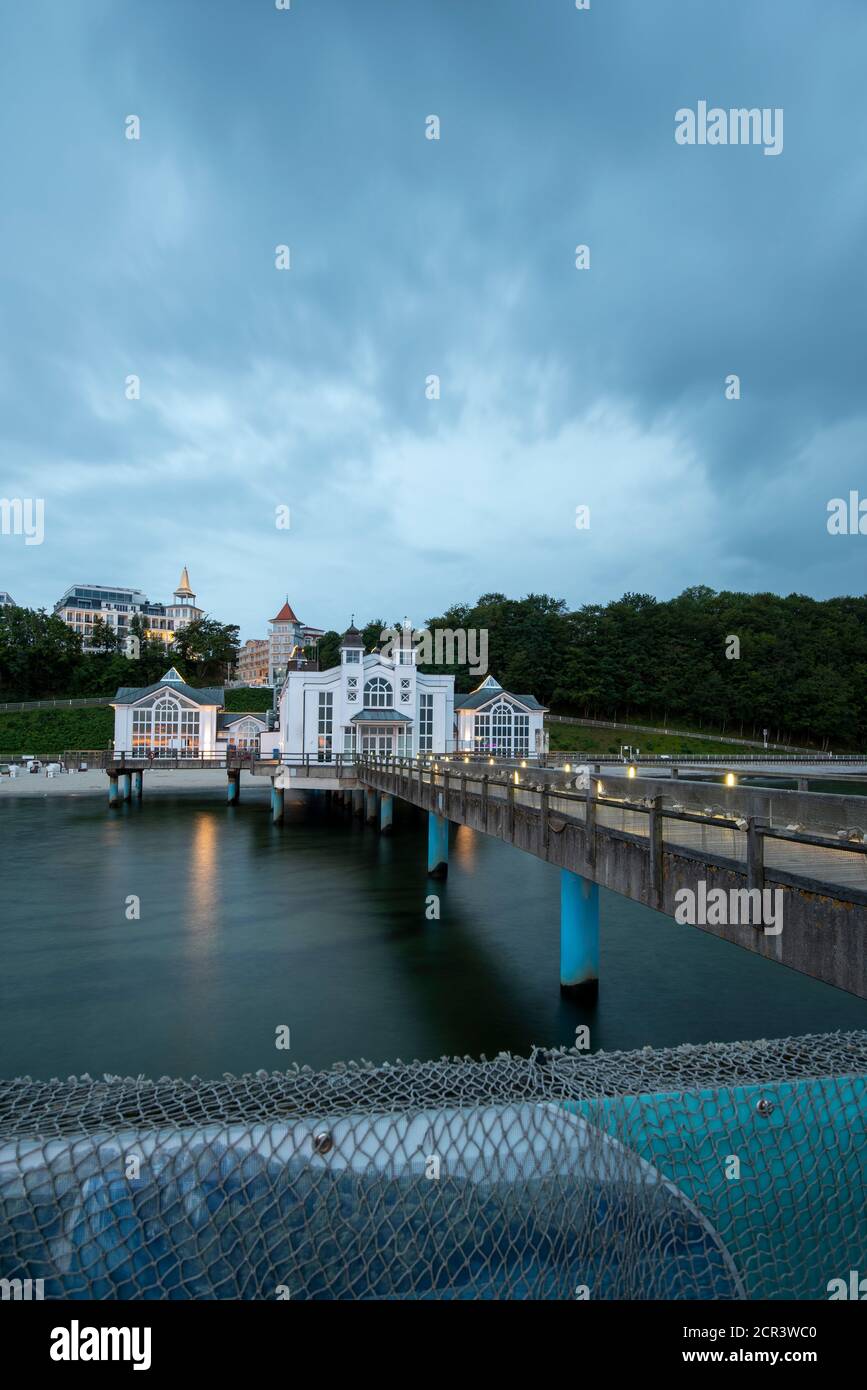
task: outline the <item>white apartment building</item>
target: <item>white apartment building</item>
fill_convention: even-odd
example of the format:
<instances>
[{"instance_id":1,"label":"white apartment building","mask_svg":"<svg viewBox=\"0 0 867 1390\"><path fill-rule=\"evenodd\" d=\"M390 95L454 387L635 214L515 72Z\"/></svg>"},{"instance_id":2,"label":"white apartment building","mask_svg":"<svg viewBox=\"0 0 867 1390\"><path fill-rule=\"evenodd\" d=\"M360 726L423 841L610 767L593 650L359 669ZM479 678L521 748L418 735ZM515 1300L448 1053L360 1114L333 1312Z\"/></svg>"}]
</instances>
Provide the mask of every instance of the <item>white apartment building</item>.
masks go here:
<instances>
[{"instance_id":1,"label":"white apartment building","mask_svg":"<svg viewBox=\"0 0 867 1390\"><path fill-rule=\"evenodd\" d=\"M191 622L204 617L204 612L194 604L196 596L191 587L187 568L185 565L171 604L151 603L142 590L99 585L72 585L54 607L54 613L81 636L85 650L93 650L92 636L94 621L98 617L127 644L127 654L131 655L128 645L130 622L137 614L145 620L148 638L161 640L168 646L174 639L175 633Z\"/></svg>"}]
</instances>

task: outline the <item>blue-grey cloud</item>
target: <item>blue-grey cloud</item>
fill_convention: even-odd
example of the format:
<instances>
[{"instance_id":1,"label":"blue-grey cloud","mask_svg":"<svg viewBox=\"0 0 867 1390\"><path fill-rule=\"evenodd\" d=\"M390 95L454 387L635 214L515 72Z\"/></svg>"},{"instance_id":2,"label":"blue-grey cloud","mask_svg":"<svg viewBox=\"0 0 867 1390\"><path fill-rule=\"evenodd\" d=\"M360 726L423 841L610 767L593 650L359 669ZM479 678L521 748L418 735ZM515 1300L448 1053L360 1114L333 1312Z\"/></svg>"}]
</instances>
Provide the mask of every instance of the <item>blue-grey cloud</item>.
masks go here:
<instances>
[{"instance_id":1,"label":"blue-grey cloud","mask_svg":"<svg viewBox=\"0 0 867 1390\"><path fill-rule=\"evenodd\" d=\"M827 536L825 502L865 482L867 420L862 387L867 138L861 116L867 13L858 1L621 0L578 12L568 0L467 5L425 0L295 0L287 13L265 0L34 1L3 16L0 166L4 205L0 267L0 493L46 498L45 544L0 536L0 585L21 602L51 604L71 581L126 583L166 597L185 562L206 608L259 634L286 592L304 620L339 627L349 615L412 613L417 620L485 591L550 591L575 604L641 588L665 597L690 583L827 594L864 591L862 538ZM750 147L680 147L674 141L674 111L697 103L784 108L785 147L777 159ZM291 245L292 271L274 270L276 244ZM574 269L576 243L591 245L591 270ZM127 114L142 118L141 141L123 138ZM728 373L741 376L741 400L723 398ZM439 142L424 139L426 115L442 119ZM141 376L141 401L125 400L124 380ZM291 507L291 530L274 528L276 505ZM574 528L576 505L591 506L591 529ZM440 375L441 399L425 399L425 379Z\"/></svg>"}]
</instances>

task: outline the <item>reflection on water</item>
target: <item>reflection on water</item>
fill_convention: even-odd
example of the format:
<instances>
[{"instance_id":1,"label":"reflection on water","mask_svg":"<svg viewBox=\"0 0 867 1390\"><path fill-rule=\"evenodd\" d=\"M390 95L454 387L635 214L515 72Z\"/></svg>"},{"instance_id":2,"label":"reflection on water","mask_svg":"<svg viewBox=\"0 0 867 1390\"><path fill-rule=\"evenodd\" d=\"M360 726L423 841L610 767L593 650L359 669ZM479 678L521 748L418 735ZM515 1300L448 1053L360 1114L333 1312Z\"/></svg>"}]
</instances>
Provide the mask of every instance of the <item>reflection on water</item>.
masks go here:
<instances>
[{"instance_id":1,"label":"reflection on water","mask_svg":"<svg viewBox=\"0 0 867 1390\"><path fill-rule=\"evenodd\" d=\"M3 847L0 1010L0 1071L4 1075L134 1074L211 1076L363 1056L373 1060L530 1050L531 1045L571 1044L577 1024L588 1022L593 1046L612 1049L867 1026L867 1004L603 891L600 999L589 1011L561 999L558 988L559 882L557 870L498 841L453 826L449 878L433 882L426 874L427 833L424 816L396 802L394 835L387 839L318 798L308 804L287 795L284 826L271 824L267 786L247 793L238 807L227 807L216 792L152 798L108 812L102 798L0 803L0 841ZM141 897L141 919L129 922L124 911L129 894ZM275 1030L290 1027L292 1052L275 1049ZM440 896L440 920L429 921L425 909L429 893Z\"/></svg>"},{"instance_id":2,"label":"reflection on water","mask_svg":"<svg viewBox=\"0 0 867 1390\"><path fill-rule=\"evenodd\" d=\"M213 923L219 886L218 869L218 820L211 811L200 811L194 816L190 864L190 920L195 929L192 934L194 940L201 932L206 932ZM230 816L235 810L227 808Z\"/></svg>"},{"instance_id":3,"label":"reflection on water","mask_svg":"<svg viewBox=\"0 0 867 1390\"><path fill-rule=\"evenodd\" d=\"M476 848L480 837L467 826L454 826L451 832L450 857L452 864L459 865L464 870L473 870L476 866Z\"/></svg>"}]
</instances>

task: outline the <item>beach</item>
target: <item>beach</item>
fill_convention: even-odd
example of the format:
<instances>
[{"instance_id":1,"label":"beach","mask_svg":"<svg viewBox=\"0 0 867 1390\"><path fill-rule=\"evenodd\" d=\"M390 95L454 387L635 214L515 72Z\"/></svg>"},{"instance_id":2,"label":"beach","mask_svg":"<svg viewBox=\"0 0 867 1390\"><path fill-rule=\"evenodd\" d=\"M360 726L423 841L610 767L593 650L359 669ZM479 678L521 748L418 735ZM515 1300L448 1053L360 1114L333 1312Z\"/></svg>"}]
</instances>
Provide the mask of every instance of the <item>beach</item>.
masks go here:
<instances>
[{"instance_id":1,"label":"beach","mask_svg":"<svg viewBox=\"0 0 867 1390\"><path fill-rule=\"evenodd\" d=\"M17 798L101 796L108 800L109 780L105 771L99 769L82 772L59 773L53 777L47 776L44 769L34 774L22 772L14 779L8 776L0 777L0 801ZM191 770L154 768L143 770L143 797L169 793L209 792L217 799L226 799L227 776L225 769L201 769ZM263 792L270 789L269 778L255 777L248 770L240 773L241 795L245 789Z\"/></svg>"}]
</instances>

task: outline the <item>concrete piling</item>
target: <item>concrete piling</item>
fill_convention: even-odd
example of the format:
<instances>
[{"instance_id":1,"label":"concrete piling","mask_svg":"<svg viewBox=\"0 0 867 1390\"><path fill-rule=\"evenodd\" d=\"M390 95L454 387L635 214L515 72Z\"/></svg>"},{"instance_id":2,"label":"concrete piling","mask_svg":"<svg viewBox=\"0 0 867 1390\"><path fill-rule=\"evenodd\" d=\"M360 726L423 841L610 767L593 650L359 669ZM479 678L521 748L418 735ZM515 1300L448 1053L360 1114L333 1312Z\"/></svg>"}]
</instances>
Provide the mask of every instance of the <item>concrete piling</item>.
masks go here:
<instances>
[{"instance_id":1,"label":"concrete piling","mask_svg":"<svg viewBox=\"0 0 867 1390\"><path fill-rule=\"evenodd\" d=\"M431 811L428 814L428 875L437 878L443 878L447 876L448 868L448 819Z\"/></svg>"},{"instance_id":2,"label":"concrete piling","mask_svg":"<svg viewBox=\"0 0 867 1390\"><path fill-rule=\"evenodd\" d=\"M560 988L561 993L581 1003L594 1003L598 996L599 978L599 890L597 884L567 869L562 869L561 874Z\"/></svg>"}]
</instances>

